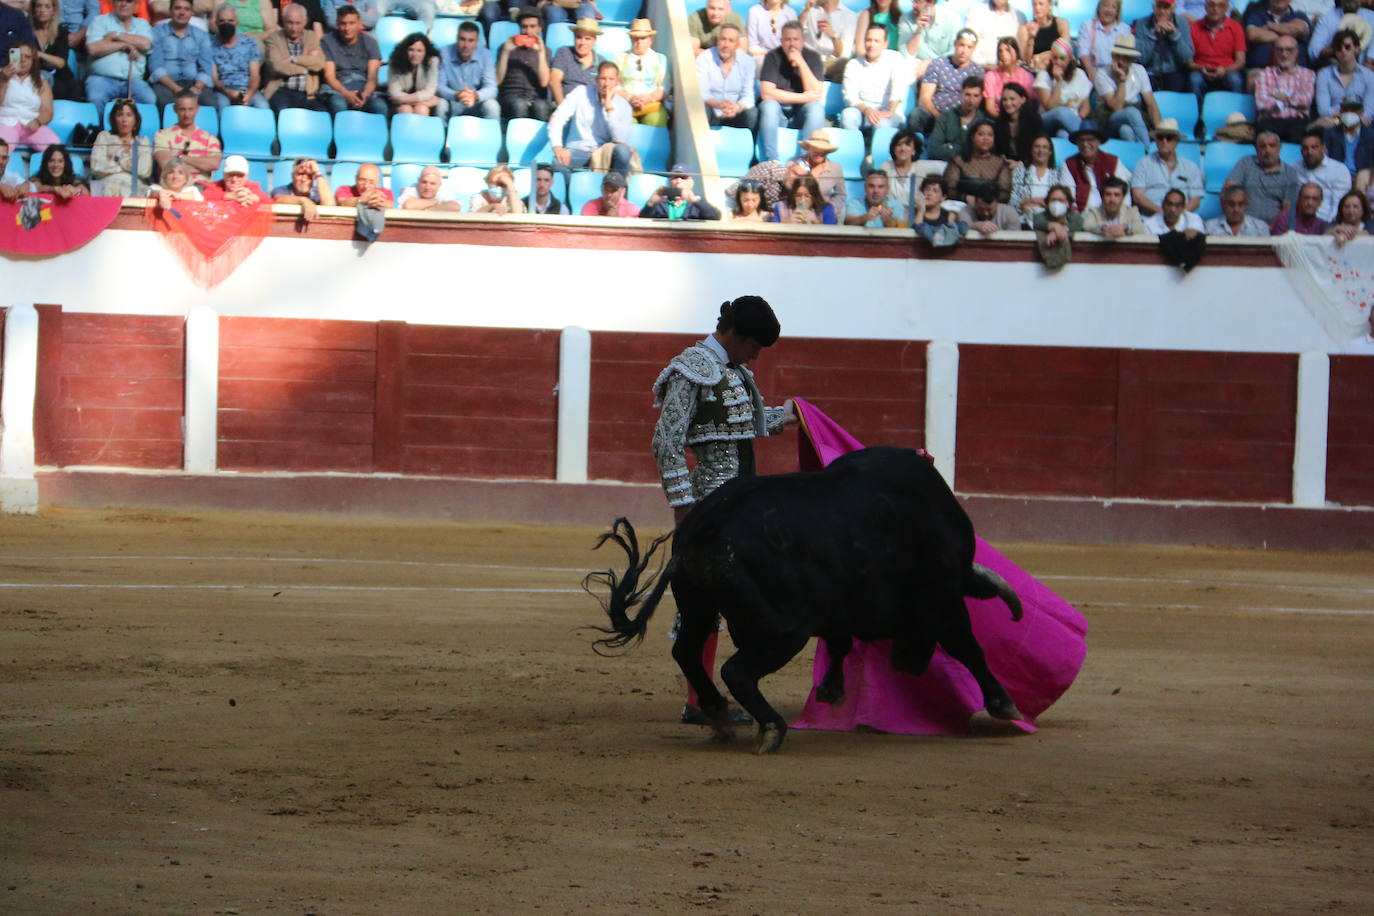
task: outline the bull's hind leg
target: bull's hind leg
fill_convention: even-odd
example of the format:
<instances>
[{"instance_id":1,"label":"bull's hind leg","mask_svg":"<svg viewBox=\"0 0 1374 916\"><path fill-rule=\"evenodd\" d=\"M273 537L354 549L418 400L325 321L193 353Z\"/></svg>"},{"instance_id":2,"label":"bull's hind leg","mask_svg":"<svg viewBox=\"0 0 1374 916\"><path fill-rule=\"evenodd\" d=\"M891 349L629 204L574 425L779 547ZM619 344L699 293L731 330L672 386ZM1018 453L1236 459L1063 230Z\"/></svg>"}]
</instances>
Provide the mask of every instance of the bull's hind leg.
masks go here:
<instances>
[{"instance_id":1,"label":"bull's hind leg","mask_svg":"<svg viewBox=\"0 0 1374 916\"><path fill-rule=\"evenodd\" d=\"M846 633L828 634L822 637L827 650L828 664L826 673L816 689L816 699L827 704L837 705L843 701L845 693L843 665L846 657L852 649L852 637Z\"/></svg>"},{"instance_id":2,"label":"bull's hind leg","mask_svg":"<svg viewBox=\"0 0 1374 916\"><path fill-rule=\"evenodd\" d=\"M762 754L778 751L787 730L786 722L768 702L759 689L759 680L781 668L804 648L809 639L807 634L794 635L785 633L775 635L776 642L760 645L756 639L745 640L750 644L742 647L722 666L721 675L727 686L740 705L751 714L759 725L755 753Z\"/></svg>"},{"instance_id":3,"label":"bull's hind leg","mask_svg":"<svg viewBox=\"0 0 1374 916\"><path fill-rule=\"evenodd\" d=\"M716 636L719 618L713 613L696 608L684 595L675 594L681 613L678 636L672 649L672 655L695 694L701 710L719 739L731 740L728 704L724 696L720 693L703 661L703 650L709 639Z\"/></svg>"},{"instance_id":4,"label":"bull's hind leg","mask_svg":"<svg viewBox=\"0 0 1374 916\"><path fill-rule=\"evenodd\" d=\"M975 678L982 692L986 711L995 718L1020 721L1023 717L1009 694L988 668L984 654L973 633L966 606L961 597L943 618L944 624L938 641L951 657L963 664Z\"/></svg>"}]
</instances>

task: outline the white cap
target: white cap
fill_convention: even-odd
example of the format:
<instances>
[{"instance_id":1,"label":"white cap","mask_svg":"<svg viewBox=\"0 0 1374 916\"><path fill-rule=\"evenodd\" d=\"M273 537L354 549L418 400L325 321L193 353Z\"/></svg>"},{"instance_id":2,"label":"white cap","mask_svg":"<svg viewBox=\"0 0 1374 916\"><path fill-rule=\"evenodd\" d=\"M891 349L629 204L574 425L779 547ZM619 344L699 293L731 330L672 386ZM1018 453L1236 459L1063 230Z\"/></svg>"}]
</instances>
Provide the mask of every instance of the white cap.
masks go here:
<instances>
[{"instance_id":1,"label":"white cap","mask_svg":"<svg viewBox=\"0 0 1374 916\"><path fill-rule=\"evenodd\" d=\"M223 174L236 173L247 175L249 171L249 165L247 160L244 156L238 155L230 155L224 160L223 169Z\"/></svg>"}]
</instances>

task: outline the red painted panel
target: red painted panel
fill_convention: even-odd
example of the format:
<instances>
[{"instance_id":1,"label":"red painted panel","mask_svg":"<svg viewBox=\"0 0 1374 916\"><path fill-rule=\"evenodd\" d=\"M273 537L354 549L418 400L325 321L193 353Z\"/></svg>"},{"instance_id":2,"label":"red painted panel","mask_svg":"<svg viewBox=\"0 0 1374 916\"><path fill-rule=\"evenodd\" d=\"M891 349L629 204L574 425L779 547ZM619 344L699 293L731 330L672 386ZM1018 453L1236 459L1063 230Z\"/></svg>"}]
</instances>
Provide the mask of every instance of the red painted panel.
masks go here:
<instances>
[{"instance_id":1,"label":"red painted panel","mask_svg":"<svg viewBox=\"0 0 1374 916\"><path fill-rule=\"evenodd\" d=\"M376 372L376 355L371 351L351 350L261 348L220 348L220 378L313 380L323 378L346 380L372 381Z\"/></svg>"},{"instance_id":2,"label":"red painted panel","mask_svg":"<svg viewBox=\"0 0 1374 916\"><path fill-rule=\"evenodd\" d=\"M222 409L217 413L220 439L242 440L278 441L282 442L323 439L333 443L356 444L371 444L373 416L369 413L355 413L284 410L256 410Z\"/></svg>"},{"instance_id":3,"label":"red painted panel","mask_svg":"<svg viewBox=\"0 0 1374 916\"><path fill-rule=\"evenodd\" d=\"M406 378L411 384L498 388L522 391L545 391L551 394L557 379L557 364L542 358L521 358L508 355L475 357L455 355L428 355L411 353L406 362Z\"/></svg>"},{"instance_id":4,"label":"red painted panel","mask_svg":"<svg viewBox=\"0 0 1374 916\"><path fill-rule=\"evenodd\" d=\"M56 410L56 419L65 436L70 439L99 439L132 440L155 439L180 440L182 416L181 409L160 410L154 409L138 410L89 407L61 407Z\"/></svg>"},{"instance_id":5,"label":"red painted panel","mask_svg":"<svg viewBox=\"0 0 1374 916\"><path fill-rule=\"evenodd\" d=\"M183 340L184 318L177 316L147 316L119 314L64 313L63 339L67 345L88 345L108 347L141 346L180 348Z\"/></svg>"},{"instance_id":6,"label":"red painted panel","mask_svg":"<svg viewBox=\"0 0 1374 916\"><path fill-rule=\"evenodd\" d=\"M1115 405L1109 407L1101 406L1066 407L1062 406L1042 406L1035 408L1035 428L1039 434L1068 437L1112 438L1115 431ZM960 405L958 433L960 437L974 437L995 436L1021 427L1024 423L1025 411L1023 407L1008 405Z\"/></svg>"},{"instance_id":7,"label":"red painted panel","mask_svg":"<svg viewBox=\"0 0 1374 916\"><path fill-rule=\"evenodd\" d=\"M179 380L183 379L184 353L180 344L173 347L123 346L84 343L75 345L68 338L64 343L64 374L70 377L143 380L167 378Z\"/></svg>"},{"instance_id":8,"label":"red painted panel","mask_svg":"<svg viewBox=\"0 0 1374 916\"><path fill-rule=\"evenodd\" d=\"M1371 398L1374 394L1374 358L1366 356L1334 356L1331 360L1331 382L1328 420L1327 499L1346 505L1374 505L1374 423L1370 423L1371 411Z\"/></svg>"},{"instance_id":9,"label":"red painted panel","mask_svg":"<svg viewBox=\"0 0 1374 916\"><path fill-rule=\"evenodd\" d=\"M1060 495L1071 493L1076 495L1102 497L1111 495L1115 484L1114 469L1068 468L1041 469L1012 463L1000 466L966 464L958 458L957 489L963 492L998 493L1011 493L1033 495Z\"/></svg>"},{"instance_id":10,"label":"red painted panel","mask_svg":"<svg viewBox=\"0 0 1374 916\"><path fill-rule=\"evenodd\" d=\"M240 347L255 349L320 349L372 351L375 347L375 323L354 321L270 318L225 317L220 320L220 349Z\"/></svg>"},{"instance_id":11,"label":"red painted panel","mask_svg":"<svg viewBox=\"0 0 1374 916\"><path fill-rule=\"evenodd\" d=\"M58 404L73 407L104 407L126 409L152 408L157 409L181 409L185 385L180 378L82 378L64 377L61 381Z\"/></svg>"},{"instance_id":12,"label":"red painted panel","mask_svg":"<svg viewBox=\"0 0 1374 916\"><path fill-rule=\"evenodd\" d=\"M476 447L450 448L406 446L403 465L406 473L509 478L551 478L555 476L556 460L554 450L510 449Z\"/></svg>"},{"instance_id":13,"label":"red painted panel","mask_svg":"<svg viewBox=\"0 0 1374 916\"><path fill-rule=\"evenodd\" d=\"M376 386L370 381L333 381L319 380L299 381L220 379L219 401L220 409L302 410L357 413L372 413Z\"/></svg>"},{"instance_id":14,"label":"red painted panel","mask_svg":"<svg viewBox=\"0 0 1374 916\"><path fill-rule=\"evenodd\" d=\"M372 452L370 444L330 443L318 440L288 441L220 440L218 454L219 467L228 470L335 471L367 472L371 470Z\"/></svg>"},{"instance_id":15,"label":"red painted panel","mask_svg":"<svg viewBox=\"0 0 1374 916\"><path fill-rule=\"evenodd\" d=\"M182 467L183 462L183 444L180 438L174 440L158 439L85 439L63 438L60 445L60 466L92 465L142 468L147 469L170 469Z\"/></svg>"},{"instance_id":16,"label":"red painted panel","mask_svg":"<svg viewBox=\"0 0 1374 916\"><path fill-rule=\"evenodd\" d=\"M556 355L561 333L554 330L535 330L512 328L485 328L409 325L407 338L410 353L417 354L458 355L493 357L520 355L543 358L551 353Z\"/></svg>"},{"instance_id":17,"label":"red painted panel","mask_svg":"<svg viewBox=\"0 0 1374 916\"><path fill-rule=\"evenodd\" d=\"M530 390L410 385L405 388L401 407L407 416L456 416L525 419L556 418L557 402L551 390Z\"/></svg>"},{"instance_id":18,"label":"red painted panel","mask_svg":"<svg viewBox=\"0 0 1374 916\"><path fill-rule=\"evenodd\" d=\"M553 419L541 420L494 420L490 418L429 417L425 418L407 418L401 434L408 446L437 446L550 449L556 433L556 423Z\"/></svg>"}]
</instances>

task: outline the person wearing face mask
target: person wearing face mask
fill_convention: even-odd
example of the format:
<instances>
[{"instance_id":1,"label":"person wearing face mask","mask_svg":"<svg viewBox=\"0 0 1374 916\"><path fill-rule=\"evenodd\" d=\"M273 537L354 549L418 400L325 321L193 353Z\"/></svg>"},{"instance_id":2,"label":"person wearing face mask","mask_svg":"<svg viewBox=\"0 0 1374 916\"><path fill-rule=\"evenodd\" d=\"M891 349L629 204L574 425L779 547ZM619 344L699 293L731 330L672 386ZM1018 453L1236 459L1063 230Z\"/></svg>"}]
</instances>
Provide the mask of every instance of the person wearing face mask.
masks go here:
<instances>
[{"instance_id":1,"label":"person wearing face mask","mask_svg":"<svg viewBox=\"0 0 1374 916\"><path fill-rule=\"evenodd\" d=\"M261 56L256 40L238 33L238 14L229 3L221 3L216 9L214 18L215 34L211 41L212 79L215 90L215 105L221 112L232 104L265 109L270 107L267 98L259 92L261 81Z\"/></svg>"},{"instance_id":2,"label":"person wearing face mask","mask_svg":"<svg viewBox=\"0 0 1374 916\"><path fill-rule=\"evenodd\" d=\"M523 214L525 210L524 204L516 192L513 173L509 167L503 165L491 168L486 176L487 187L481 192L471 197L468 209L469 213L488 213L497 215L512 214Z\"/></svg>"},{"instance_id":3,"label":"person wearing face mask","mask_svg":"<svg viewBox=\"0 0 1374 916\"><path fill-rule=\"evenodd\" d=\"M1354 175L1374 165L1374 130L1363 115L1364 106L1359 100L1349 99L1342 103L1334 126L1328 127L1323 133L1323 140L1329 158L1341 163Z\"/></svg>"},{"instance_id":4,"label":"person wearing face mask","mask_svg":"<svg viewBox=\"0 0 1374 916\"><path fill-rule=\"evenodd\" d=\"M1072 191L1066 185L1054 185L1046 194L1045 208L1034 215L1031 225L1036 234L1037 248L1047 268L1053 270L1064 266L1071 258L1071 239L1073 234L1083 230L1082 216L1071 209Z\"/></svg>"}]
</instances>

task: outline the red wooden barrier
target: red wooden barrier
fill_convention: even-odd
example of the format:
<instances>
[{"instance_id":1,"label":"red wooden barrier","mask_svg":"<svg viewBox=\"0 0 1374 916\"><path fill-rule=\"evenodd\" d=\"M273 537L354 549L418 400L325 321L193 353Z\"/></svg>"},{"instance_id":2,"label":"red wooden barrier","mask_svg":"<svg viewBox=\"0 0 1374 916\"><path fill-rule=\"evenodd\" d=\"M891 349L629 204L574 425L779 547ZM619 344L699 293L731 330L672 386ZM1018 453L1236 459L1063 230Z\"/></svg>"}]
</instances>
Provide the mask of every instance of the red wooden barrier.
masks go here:
<instances>
[{"instance_id":1,"label":"red wooden barrier","mask_svg":"<svg viewBox=\"0 0 1374 916\"><path fill-rule=\"evenodd\" d=\"M1371 403L1374 399L1374 358L1367 356L1333 356L1331 365L1330 406L1328 420L1327 495L1329 500L1348 505L1374 505L1374 426L1371 422Z\"/></svg>"}]
</instances>

